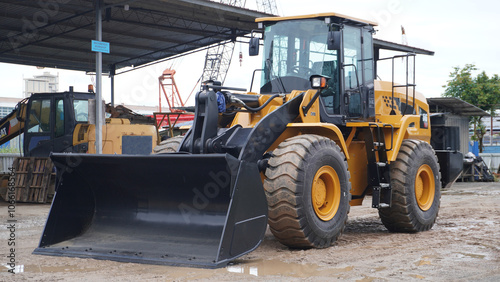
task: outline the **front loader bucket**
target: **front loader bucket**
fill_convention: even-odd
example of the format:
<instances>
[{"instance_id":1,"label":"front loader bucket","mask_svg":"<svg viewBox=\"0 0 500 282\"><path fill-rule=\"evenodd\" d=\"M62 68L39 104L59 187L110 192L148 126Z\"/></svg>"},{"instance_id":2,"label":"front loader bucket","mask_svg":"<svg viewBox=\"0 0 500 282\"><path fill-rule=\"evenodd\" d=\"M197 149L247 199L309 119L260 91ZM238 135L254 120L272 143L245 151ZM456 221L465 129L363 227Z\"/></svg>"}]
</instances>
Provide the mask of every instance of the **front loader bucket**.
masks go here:
<instances>
[{"instance_id":1,"label":"front loader bucket","mask_svg":"<svg viewBox=\"0 0 500 282\"><path fill-rule=\"evenodd\" d=\"M39 246L33 253L37 254L102 259L130 262L157 264L198 266L211 268L224 266L231 260L255 249L263 239L267 223L267 205L257 165L239 160L227 154L188 154L177 153L170 154L143 156L117 155L53 154L52 159L57 168L58 176L58 186Z\"/></svg>"}]
</instances>

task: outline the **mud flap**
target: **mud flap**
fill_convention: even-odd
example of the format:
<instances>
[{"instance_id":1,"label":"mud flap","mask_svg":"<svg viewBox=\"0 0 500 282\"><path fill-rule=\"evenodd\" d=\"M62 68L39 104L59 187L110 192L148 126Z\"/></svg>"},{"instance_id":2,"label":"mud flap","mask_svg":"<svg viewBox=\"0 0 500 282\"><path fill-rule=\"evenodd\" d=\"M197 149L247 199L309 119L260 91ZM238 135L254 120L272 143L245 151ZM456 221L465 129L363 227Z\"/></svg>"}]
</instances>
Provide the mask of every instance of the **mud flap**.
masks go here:
<instances>
[{"instance_id":1,"label":"mud flap","mask_svg":"<svg viewBox=\"0 0 500 282\"><path fill-rule=\"evenodd\" d=\"M129 262L206 267L212 268L225 266L228 262L257 248L263 239L267 223L267 204L258 169L257 164L239 160L227 154L175 154L141 156L121 155L53 154L52 159L57 168L58 176L57 191L38 248L32 253L47 255L102 259Z\"/></svg>"}]
</instances>

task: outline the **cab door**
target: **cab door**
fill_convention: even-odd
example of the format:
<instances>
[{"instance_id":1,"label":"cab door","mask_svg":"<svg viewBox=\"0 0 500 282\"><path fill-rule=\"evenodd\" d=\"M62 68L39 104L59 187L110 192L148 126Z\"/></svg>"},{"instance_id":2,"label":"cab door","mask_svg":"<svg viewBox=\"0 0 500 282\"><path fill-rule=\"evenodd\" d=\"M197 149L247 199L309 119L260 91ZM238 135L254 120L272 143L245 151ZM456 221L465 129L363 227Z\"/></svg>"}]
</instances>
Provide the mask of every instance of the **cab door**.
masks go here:
<instances>
[{"instance_id":1,"label":"cab door","mask_svg":"<svg viewBox=\"0 0 500 282\"><path fill-rule=\"evenodd\" d=\"M367 26L354 26L346 25L343 30L343 73L344 101L346 104L348 118L366 118L374 116L374 62L372 36L373 27Z\"/></svg>"},{"instance_id":2,"label":"cab door","mask_svg":"<svg viewBox=\"0 0 500 282\"><path fill-rule=\"evenodd\" d=\"M43 157L47 157L53 148L51 140L53 137L52 130L53 128L52 123L54 122L52 113L53 109L53 97L37 95L31 97L28 106L27 118L24 137L24 156Z\"/></svg>"},{"instance_id":3,"label":"cab door","mask_svg":"<svg viewBox=\"0 0 500 282\"><path fill-rule=\"evenodd\" d=\"M52 130L52 152L72 152L73 136L73 132L74 124L72 124L71 100L70 95L66 94L67 95L60 95L54 96L53 105L53 121L54 119Z\"/></svg>"}]
</instances>

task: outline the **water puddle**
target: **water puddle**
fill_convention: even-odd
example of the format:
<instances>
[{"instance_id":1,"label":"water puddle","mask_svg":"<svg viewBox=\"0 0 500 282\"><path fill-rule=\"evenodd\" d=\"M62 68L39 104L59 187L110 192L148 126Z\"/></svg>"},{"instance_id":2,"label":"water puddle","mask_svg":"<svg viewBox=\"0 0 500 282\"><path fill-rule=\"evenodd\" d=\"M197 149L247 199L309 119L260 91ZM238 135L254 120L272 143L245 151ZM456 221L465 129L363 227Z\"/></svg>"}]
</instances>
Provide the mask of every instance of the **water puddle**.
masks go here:
<instances>
[{"instance_id":1,"label":"water puddle","mask_svg":"<svg viewBox=\"0 0 500 282\"><path fill-rule=\"evenodd\" d=\"M313 276L329 276L351 271L354 267L350 266L343 268L330 268L320 267L319 265L311 264L288 263L277 260L260 260L231 265L226 268L228 272L245 274L255 276L270 276L283 275L289 277L305 278Z\"/></svg>"},{"instance_id":2,"label":"water puddle","mask_svg":"<svg viewBox=\"0 0 500 282\"><path fill-rule=\"evenodd\" d=\"M361 279L356 280L356 282L370 282L375 281L378 279L374 277L366 276L368 277L365 277Z\"/></svg>"},{"instance_id":3,"label":"water puddle","mask_svg":"<svg viewBox=\"0 0 500 282\"><path fill-rule=\"evenodd\" d=\"M12 267L4 263L0 264L4 267L5 267L6 271L11 271L15 273L15 274L19 273L23 273L24 271L24 265L16 265L12 270Z\"/></svg>"},{"instance_id":4,"label":"water puddle","mask_svg":"<svg viewBox=\"0 0 500 282\"><path fill-rule=\"evenodd\" d=\"M466 253L458 253L466 257L474 258L479 259L483 259L487 256L478 254Z\"/></svg>"},{"instance_id":5,"label":"water puddle","mask_svg":"<svg viewBox=\"0 0 500 282\"><path fill-rule=\"evenodd\" d=\"M416 261L416 265L419 266L428 265L432 265L431 260L434 257L430 256L423 256L417 263Z\"/></svg>"},{"instance_id":6,"label":"water puddle","mask_svg":"<svg viewBox=\"0 0 500 282\"><path fill-rule=\"evenodd\" d=\"M318 277L334 277L340 274L349 272L353 270L354 266L349 266L341 268L336 268L325 266L321 266L314 264L288 263L278 260L242 260L224 268L215 270L216 272L221 273L227 272L253 276L255 277L278 276L299 278ZM214 275L214 270L181 267L161 266L151 266L148 268L150 273L164 274L168 273L168 277L174 279L178 278L201 279L207 279ZM32 265L17 265L13 271L16 273L77 273L92 272L101 270L100 268L92 267L84 267L80 265L58 265L54 266ZM141 265L129 264L128 269L131 273L140 272ZM1 264L7 270L11 268L6 264Z\"/></svg>"},{"instance_id":7,"label":"water puddle","mask_svg":"<svg viewBox=\"0 0 500 282\"><path fill-rule=\"evenodd\" d=\"M375 272L379 272L387 269L387 267L378 267L374 269Z\"/></svg>"},{"instance_id":8,"label":"water puddle","mask_svg":"<svg viewBox=\"0 0 500 282\"><path fill-rule=\"evenodd\" d=\"M31 273L43 273L66 272L85 272L98 270L98 268L84 268L77 266L70 265L60 266L51 266L29 265L16 265L14 269L13 268L14 273L24 273L22 272ZM12 268L6 264L2 264L8 271Z\"/></svg>"},{"instance_id":9,"label":"water puddle","mask_svg":"<svg viewBox=\"0 0 500 282\"><path fill-rule=\"evenodd\" d=\"M429 261L423 260L421 260L415 264L417 264L417 266L430 265L431 265L431 262Z\"/></svg>"}]
</instances>

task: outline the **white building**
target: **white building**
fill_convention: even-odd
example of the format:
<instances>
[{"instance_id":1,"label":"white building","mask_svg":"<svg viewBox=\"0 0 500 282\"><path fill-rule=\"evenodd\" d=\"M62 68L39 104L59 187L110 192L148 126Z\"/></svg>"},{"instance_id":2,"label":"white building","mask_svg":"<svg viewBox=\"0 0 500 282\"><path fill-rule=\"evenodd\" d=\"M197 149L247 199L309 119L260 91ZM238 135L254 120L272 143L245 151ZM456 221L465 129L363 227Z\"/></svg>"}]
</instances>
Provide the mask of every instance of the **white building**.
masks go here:
<instances>
[{"instance_id":1,"label":"white building","mask_svg":"<svg viewBox=\"0 0 500 282\"><path fill-rule=\"evenodd\" d=\"M41 75L37 75L32 78L24 78L24 84L23 97L29 97L33 93L54 92L58 92L59 88L59 74L55 75L49 73L49 72L45 72Z\"/></svg>"},{"instance_id":2,"label":"white building","mask_svg":"<svg viewBox=\"0 0 500 282\"><path fill-rule=\"evenodd\" d=\"M1 97L0 98L0 119L1 119L12 112L17 104L19 102L23 99L21 98Z\"/></svg>"}]
</instances>

